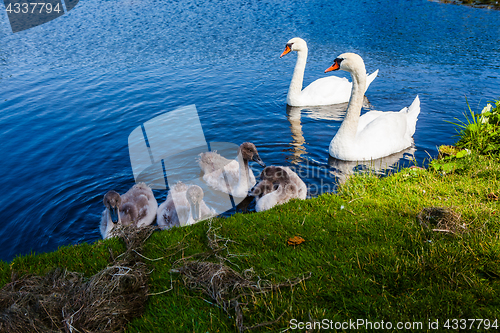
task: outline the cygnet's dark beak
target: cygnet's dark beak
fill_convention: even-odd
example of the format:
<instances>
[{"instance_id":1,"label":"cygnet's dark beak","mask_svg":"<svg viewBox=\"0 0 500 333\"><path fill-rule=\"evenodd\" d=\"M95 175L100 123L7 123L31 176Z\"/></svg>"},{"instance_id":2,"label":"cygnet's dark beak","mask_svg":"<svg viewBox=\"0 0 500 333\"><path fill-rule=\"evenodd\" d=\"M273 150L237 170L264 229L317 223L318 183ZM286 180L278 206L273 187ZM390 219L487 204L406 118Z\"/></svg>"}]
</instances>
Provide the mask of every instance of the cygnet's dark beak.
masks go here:
<instances>
[{"instance_id":1,"label":"cygnet's dark beak","mask_svg":"<svg viewBox=\"0 0 500 333\"><path fill-rule=\"evenodd\" d=\"M110 207L109 210L111 219L114 224L118 223L118 207Z\"/></svg>"},{"instance_id":2,"label":"cygnet's dark beak","mask_svg":"<svg viewBox=\"0 0 500 333\"><path fill-rule=\"evenodd\" d=\"M257 184L255 185L248 191L247 196L257 196L258 194L256 195L254 192L257 185Z\"/></svg>"},{"instance_id":3,"label":"cygnet's dark beak","mask_svg":"<svg viewBox=\"0 0 500 333\"><path fill-rule=\"evenodd\" d=\"M258 154L254 154L254 156L252 158L253 161L256 162L263 167L266 167L265 163L262 160Z\"/></svg>"}]
</instances>

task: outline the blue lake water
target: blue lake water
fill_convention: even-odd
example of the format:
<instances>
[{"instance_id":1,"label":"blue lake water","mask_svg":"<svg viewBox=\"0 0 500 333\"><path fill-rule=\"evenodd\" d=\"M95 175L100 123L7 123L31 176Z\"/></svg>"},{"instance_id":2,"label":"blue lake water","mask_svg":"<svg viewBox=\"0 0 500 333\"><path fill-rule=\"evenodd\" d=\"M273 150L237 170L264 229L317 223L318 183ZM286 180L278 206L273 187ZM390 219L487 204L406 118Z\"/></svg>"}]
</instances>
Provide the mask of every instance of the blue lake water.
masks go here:
<instances>
[{"instance_id":1,"label":"blue lake water","mask_svg":"<svg viewBox=\"0 0 500 333\"><path fill-rule=\"evenodd\" d=\"M396 111L410 104L418 93L421 100L421 110L415 135L415 159L420 166L437 153L437 145L455 143L456 129L448 123L467 110L466 97L472 109L479 112L488 100L500 98L500 11L422 1L285 1L82 0L75 8L62 17L37 27L13 34L2 5L0 15L0 168L2 188L0 192L0 260L10 260L17 255L55 250L58 246L95 241L101 237L98 226L103 208L102 197L111 188L123 193L134 184L127 139L133 130L151 119L185 105L196 105L206 140L210 142L254 142L267 165L287 165L299 168L312 196L327 190L333 191L338 181L335 172L355 166L335 164L329 161L328 146L342 120L345 108L286 108L285 101L296 58L295 53L279 58L288 40L297 36L308 41L309 53L304 84L327 75L323 72L340 53L356 52L364 58L368 73L380 69L379 75L366 93L373 110ZM156 190L155 194L160 204L166 198L166 191ZM336 72L332 75L349 77L347 72Z\"/></svg>"}]
</instances>

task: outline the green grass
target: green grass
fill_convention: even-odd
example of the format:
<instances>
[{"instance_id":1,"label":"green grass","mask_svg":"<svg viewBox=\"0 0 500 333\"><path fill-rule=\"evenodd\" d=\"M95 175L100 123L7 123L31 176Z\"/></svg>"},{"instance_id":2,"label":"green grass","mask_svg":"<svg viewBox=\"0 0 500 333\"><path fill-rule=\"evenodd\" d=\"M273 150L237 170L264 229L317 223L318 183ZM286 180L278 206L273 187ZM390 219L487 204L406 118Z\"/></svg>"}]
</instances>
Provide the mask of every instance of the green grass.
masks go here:
<instances>
[{"instance_id":1,"label":"green grass","mask_svg":"<svg viewBox=\"0 0 500 333\"><path fill-rule=\"evenodd\" d=\"M112 255L116 257L125 251L125 246L117 239L110 239L112 240L100 241L93 244L84 243L74 246L66 246L60 247L57 251L48 253L34 254L16 257L10 264L0 261L0 287L11 281L11 272L13 271L20 276L28 274L43 275L57 267L65 268L69 271L81 272L87 277L91 276L107 266L110 261Z\"/></svg>"},{"instance_id":2,"label":"green grass","mask_svg":"<svg viewBox=\"0 0 500 333\"><path fill-rule=\"evenodd\" d=\"M245 312L247 326L273 320L285 313L279 322L260 331L286 329L293 318L301 321L329 319L339 321L362 318L374 321L420 321L426 323L430 319L461 318L500 318L500 256L498 203L488 198L489 192L498 191L500 168L497 160L485 156L473 155L460 159L463 167L450 175L410 168L383 180L369 174L352 177L337 195L328 194L306 201L295 201L260 214L238 214L228 219L220 219L213 223L220 227L218 234L236 242L229 244L229 253L248 254L230 259L242 270L252 268L260 276L276 283L312 272L312 277L294 288L282 288L279 293L251 298ZM172 291L151 297L144 317L132 321L129 332L161 332L164 327L174 327L181 331L206 332L235 332L234 321L217 308L203 300L207 296L183 287L178 274L169 272L173 260L206 250L206 222L194 226L155 234L146 247L145 255L151 259L172 255L171 248L180 242L190 245L184 252L149 264L155 271L151 274L152 292L161 292L173 286ZM470 231L465 235L454 237L426 232L416 221L416 216L421 209L430 206L452 207L461 214ZM287 246L287 239L296 235L303 237L307 242L295 247Z\"/></svg>"},{"instance_id":3,"label":"green grass","mask_svg":"<svg viewBox=\"0 0 500 333\"><path fill-rule=\"evenodd\" d=\"M262 213L238 214L226 219L217 219L212 222L218 236L234 241L227 243L230 266L239 272L250 268L262 279L277 283L297 278L311 272L311 277L292 288L282 287L277 292L250 296L242 299L245 325L249 326L279 319L275 324L258 328L257 332L286 331L291 320L306 321L326 319L339 322L362 319L378 322L422 322L425 331L428 321L439 319L441 326L447 318L467 319L471 318L500 319L500 238L499 205L495 197L500 197L500 163L498 156L483 155L474 150L470 153L433 161L429 169L405 169L394 175L382 178L367 174L354 175L334 194L327 194L305 201L296 200ZM143 316L132 321L127 328L126 332L236 332L234 313L229 316L202 292L186 288L179 273L171 273L173 261L209 250L207 236L208 222L202 222L192 226L154 233L145 244L143 253L151 270L150 279L150 296ZM16 258L9 264L0 261L0 287L10 281L11 270L23 274L43 274L55 267L62 267L91 276L111 262L110 249L115 256L124 251L124 246L114 239L93 243L64 247L55 252ZM459 213L468 230L465 234L455 236L423 230L415 218L424 207L450 207ZM287 245L287 239L299 235L307 241L295 247Z\"/></svg>"},{"instance_id":4,"label":"green grass","mask_svg":"<svg viewBox=\"0 0 500 333\"><path fill-rule=\"evenodd\" d=\"M460 138L456 145L457 147L475 150L481 154L500 154L500 100L489 102L490 103L481 112L477 114L473 112L467 102L469 114L464 113L465 121L457 119L456 123L451 122L458 128Z\"/></svg>"},{"instance_id":5,"label":"green grass","mask_svg":"<svg viewBox=\"0 0 500 333\"><path fill-rule=\"evenodd\" d=\"M352 178L340 189L338 195L328 194L306 201L295 201L263 213L243 214L214 221L218 234L236 242L229 244L230 253L247 255L232 258L238 272L251 267L261 277L277 283L312 271L312 277L294 288L281 288L280 292L247 299L250 303L243 309L247 326L273 320L285 313L279 322L260 331L287 329L290 320L328 319L339 321L362 318L374 321L421 321L426 323L429 319L460 318L499 318L500 258L498 203L488 198L489 193L498 191L500 170L499 162L491 157L472 155L460 159L460 168L449 174L409 168L384 179L362 174ZM161 292L173 287L172 291L149 297L145 315L131 322L128 332L162 332L167 327L175 327L175 331L212 332L235 332L234 318L229 318L221 309L208 303L209 299L202 293L185 288L178 273L170 273L172 262L178 258L208 250L206 238L207 223L156 233L146 243L144 256L163 259L148 263L153 271L150 276L151 293ZM61 248L58 252L16 258L10 267L21 273L42 274L57 266L83 272L88 276L105 267L110 257L108 246L116 253L124 250L115 239L88 245ZM447 206L455 209L469 226L470 232L461 238L425 232L416 222L416 216L421 209L430 206ZM303 237L306 242L294 248L285 244L287 239L296 235ZM10 274L7 264L2 263L1 282L6 283ZM180 243L186 249L176 254L173 249Z\"/></svg>"}]
</instances>

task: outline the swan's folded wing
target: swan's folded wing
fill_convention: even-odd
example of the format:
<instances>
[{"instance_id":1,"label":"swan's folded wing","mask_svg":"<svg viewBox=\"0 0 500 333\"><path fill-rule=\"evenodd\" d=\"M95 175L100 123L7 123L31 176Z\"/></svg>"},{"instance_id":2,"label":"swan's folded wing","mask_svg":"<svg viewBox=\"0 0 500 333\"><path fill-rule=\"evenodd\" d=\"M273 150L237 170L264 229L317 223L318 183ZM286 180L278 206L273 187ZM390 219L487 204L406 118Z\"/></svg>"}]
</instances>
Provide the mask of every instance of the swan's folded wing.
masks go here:
<instances>
[{"instance_id":1,"label":"swan's folded wing","mask_svg":"<svg viewBox=\"0 0 500 333\"><path fill-rule=\"evenodd\" d=\"M375 111L370 111L366 113L359 118L358 127L357 133L358 131L358 133L364 130L366 126L372 122L379 117L383 115L388 113L389 112L377 111L373 110Z\"/></svg>"},{"instance_id":2,"label":"swan's folded wing","mask_svg":"<svg viewBox=\"0 0 500 333\"><path fill-rule=\"evenodd\" d=\"M203 179L208 185L217 190L221 191L225 193L231 193L234 187L238 184L239 178L239 163L235 160L230 160L230 163L226 164L223 168L217 169L210 173L206 173L203 175Z\"/></svg>"},{"instance_id":3,"label":"swan's folded wing","mask_svg":"<svg viewBox=\"0 0 500 333\"><path fill-rule=\"evenodd\" d=\"M335 76L330 76L321 78L313 82L301 91L301 100L304 105L328 105L348 102L350 97L352 84L348 79Z\"/></svg>"},{"instance_id":4,"label":"swan's folded wing","mask_svg":"<svg viewBox=\"0 0 500 333\"><path fill-rule=\"evenodd\" d=\"M212 152L200 153L198 162L200 166L204 173L212 173L220 170L233 161L226 158L218 154L218 153L214 151Z\"/></svg>"},{"instance_id":5,"label":"swan's folded wing","mask_svg":"<svg viewBox=\"0 0 500 333\"><path fill-rule=\"evenodd\" d=\"M418 95L413 102L409 107L405 107L398 112L386 111L378 111L374 110L366 113L359 118L358 127L358 133L362 131L366 126L374 121L381 116L387 116L393 114L405 114L405 118L407 119L408 127L409 129L413 128L412 135L415 131L415 126L418 116L420 112L420 103Z\"/></svg>"},{"instance_id":6,"label":"swan's folded wing","mask_svg":"<svg viewBox=\"0 0 500 333\"><path fill-rule=\"evenodd\" d=\"M407 114L398 112L377 112L380 114L365 125L362 131L358 131L356 138L357 144L356 149L363 152L364 156L369 156L365 159L375 159L389 155L402 150L410 146L412 141L411 137L406 137L407 129Z\"/></svg>"}]
</instances>

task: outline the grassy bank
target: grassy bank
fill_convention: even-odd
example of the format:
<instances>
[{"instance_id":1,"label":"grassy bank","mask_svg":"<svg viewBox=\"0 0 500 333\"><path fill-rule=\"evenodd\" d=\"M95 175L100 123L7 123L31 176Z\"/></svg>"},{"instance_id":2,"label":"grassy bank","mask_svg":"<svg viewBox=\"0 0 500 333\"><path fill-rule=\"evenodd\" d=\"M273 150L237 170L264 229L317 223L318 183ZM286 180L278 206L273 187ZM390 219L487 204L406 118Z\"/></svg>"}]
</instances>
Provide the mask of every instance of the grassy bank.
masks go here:
<instances>
[{"instance_id":1,"label":"grassy bank","mask_svg":"<svg viewBox=\"0 0 500 333\"><path fill-rule=\"evenodd\" d=\"M236 318L244 319L240 326L251 326L266 322L274 323L259 327L255 331L285 331L292 323L328 320L335 322L363 319L373 322L390 322L395 332L397 322L409 322L416 329L428 330L428 323L438 320L441 331L447 319L489 319L491 324L500 319L500 228L498 202L500 195L500 160L497 154L461 153L432 161L428 170L416 168L403 170L395 175L383 178L365 174L352 177L335 193L303 201L297 200L262 213L238 214L226 219L217 219L192 226L154 233L146 242L141 257L149 267L149 296L143 316L135 319L126 328L126 332L237 332ZM0 287L10 281L12 272L19 274L44 274L54 267L62 267L83 273L88 277L103 268L126 248L115 239L63 248L53 253L15 258L11 264L1 263ZM238 289L230 285L225 297L238 299L237 314L235 304L211 298L203 290L189 287L203 287L202 283L194 284L187 275L180 273L189 261L195 259L223 264L237 272L247 281L261 287L287 282L299 282L291 287L283 286L271 292L260 293L255 289ZM440 226L423 227L416 216L426 207L446 207L453 211L457 228L445 230ZM306 241L297 245L288 245L288 239L298 235ZM474 129L465 126L462 137ZM478 322L466 324L478 329ZM221 308L227 304L228 314Z\"/></svg>"},{"instance_id":2,"label":"grassy bank","mask_svg":"<svg viewBox=\"0 0 500 333\"><path fill-rule=\"evenodd\" d=\"M339 321L362 318L374 321L420 321L427 324L429 319L464 318L500 318L500 255L498 205L492 194L498 195L500 170L498 160L480 156L470 156L461 160L455 172L445 174L416 169L404 170L396 175L382 179L371 176L355 176L343 187L338 195L324 195L308 201L295 201L261 214L236 215L229 219L216 221L219 235L236 242L228 244L229 252L248 255L230 259L242 270L251 268L262 277L276 283L312 272L311 278L291 289L283 288L276 294L246 299L249 304L246 308L247 321L252 324L274 320L285 313L279 322L272 326L273 331L288 327L288 322L294 318L302 321L328 319ZM169 273L173 259L207 250L205 233L208 225L203 224L190 228L179 229L169 233L157 233L148 244L146 255L150 258L161 258L173 253L164 250L181 242L189 245L184 252L151 264L155 269L150 278L155 292L170 288L171 280L175 281L173 290L163 295L151 298L146 315L130 324L130 332L159 331L166 325L172 325L182 330L199 332L234 331L234 320L227 317L222 311L203 300L204 295L181 286L178 274ZM453 207L467 226L468 233L452 236L446 233L425 231L415 219L423 208L431 206ZM295 247L287 245L287 239L297 235L307 241Z\"/></svg>"}]
</instances>

